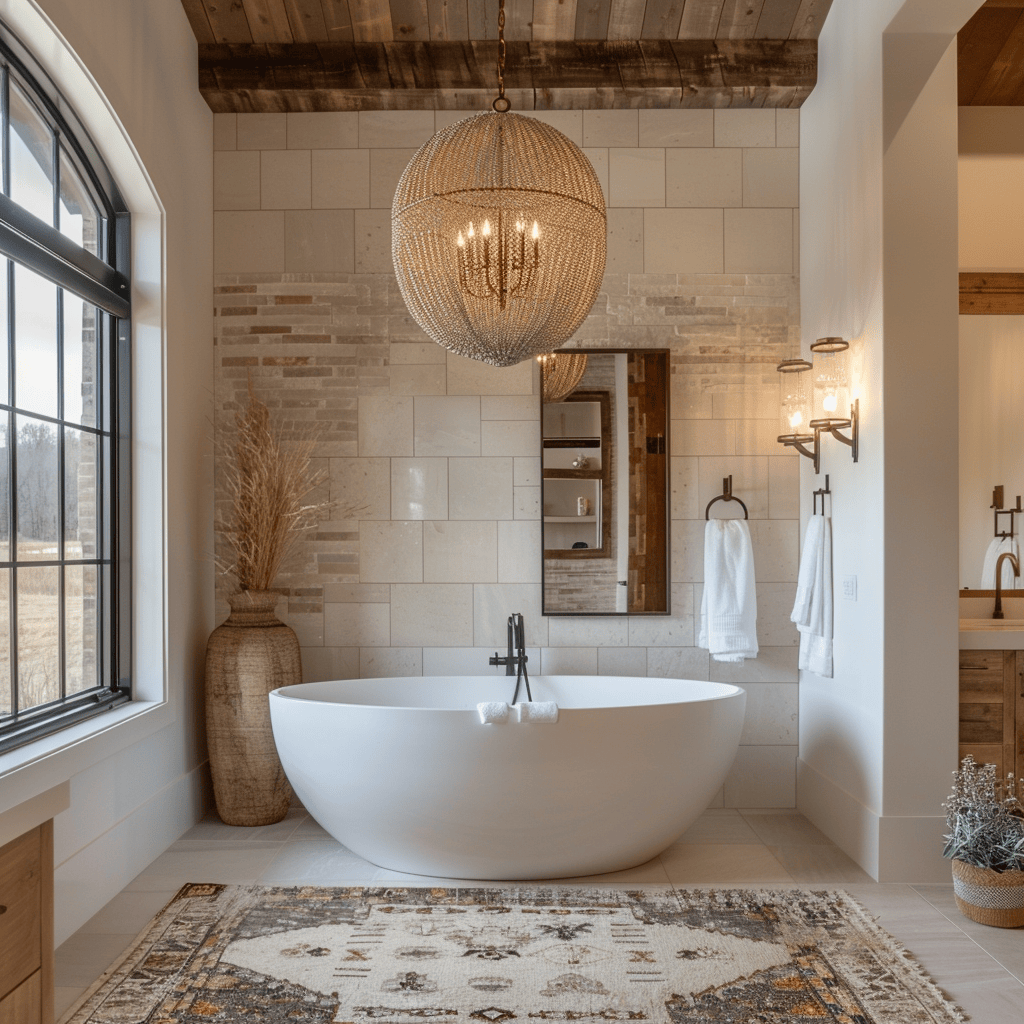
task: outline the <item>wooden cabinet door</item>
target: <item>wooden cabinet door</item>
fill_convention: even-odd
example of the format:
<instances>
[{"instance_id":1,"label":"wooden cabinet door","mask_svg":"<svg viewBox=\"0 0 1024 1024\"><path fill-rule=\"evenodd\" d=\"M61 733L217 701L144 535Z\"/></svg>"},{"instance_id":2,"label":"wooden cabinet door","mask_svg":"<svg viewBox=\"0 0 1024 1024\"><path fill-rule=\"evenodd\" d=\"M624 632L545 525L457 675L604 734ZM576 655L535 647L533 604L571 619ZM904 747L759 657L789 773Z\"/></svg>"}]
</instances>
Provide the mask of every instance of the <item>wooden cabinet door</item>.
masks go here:
<instances>
[{"instance_id":1,"label":"wooden cabinet door","mask_svg":"<svg viewBox=\"0 0 1024 1024\"><path fill-rule=\"evenodd\" d=\"M1014 684L1016 713L1015 720L1015 763L1012 769L1019 780L1024 770L1024 651L1016 651L1016 658Z\"/></svg>"},{"instance_id":2,"label":"wooden cabinet door","mask_svg":"<svg viewBox=\"0 0 1024 1024\"><path fill-rule=\"evenodd\" d=\"M1015 769L1019 744L1016 735L1018 688L1018 659L1022 659L1019 667L1024 671L1024 652L977 650L960 651L959 696L959 760L971 753L978 764L995 763L999 777Z\"/></svg>"},{"instance_id":3,"label":"wooden cabinet door","mask_svg":"<svg viewBox=\"0 0 1024 1024\"><path fill-rule=\"evenodd\" d=\"M0 1001L0 1024L32 1024L42 1020L42 971L38 970Z\"/></svg>"},{"instance_id":4,"label":"wooden cabinet door","mask_svg":"<svg viewBox=\"0 0 1024 1024\"><path fill-rule=\"evenodd\" d=\"M41 909L42 883L40 865L42 849L40 829L36 828L9 843L0 850L0 904L4 909L0 916L0 999L7 995L41 967L41 938L42 932Z\"/></svg>"}]
</instances>

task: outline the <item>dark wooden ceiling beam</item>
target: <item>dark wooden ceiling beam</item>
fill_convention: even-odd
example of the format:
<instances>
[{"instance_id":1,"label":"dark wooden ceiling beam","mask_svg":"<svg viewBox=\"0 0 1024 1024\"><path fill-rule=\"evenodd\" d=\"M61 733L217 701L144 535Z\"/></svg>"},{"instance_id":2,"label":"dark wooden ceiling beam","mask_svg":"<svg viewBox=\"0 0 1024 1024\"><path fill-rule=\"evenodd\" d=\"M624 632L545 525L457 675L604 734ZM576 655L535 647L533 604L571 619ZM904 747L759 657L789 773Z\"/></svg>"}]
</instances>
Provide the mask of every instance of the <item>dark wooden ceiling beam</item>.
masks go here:
<instances>
[{"instance_id":1,"label":"dark wooden ceiling beam","mask_svg":"<svg viewBox=\"0 0 1024 1024\"><path fill-rule=\"evenodd\" d=\"M505 82L515 109L679 107L798 107L815 86L817 40L732 40L508 41ZM495 68L497 45L492 41L456 42L394 42L374 43L202 44L199 55L200 90L214 112L258 112L393 109L487 109L496 93Z\"/></svg>"}]
</instances>

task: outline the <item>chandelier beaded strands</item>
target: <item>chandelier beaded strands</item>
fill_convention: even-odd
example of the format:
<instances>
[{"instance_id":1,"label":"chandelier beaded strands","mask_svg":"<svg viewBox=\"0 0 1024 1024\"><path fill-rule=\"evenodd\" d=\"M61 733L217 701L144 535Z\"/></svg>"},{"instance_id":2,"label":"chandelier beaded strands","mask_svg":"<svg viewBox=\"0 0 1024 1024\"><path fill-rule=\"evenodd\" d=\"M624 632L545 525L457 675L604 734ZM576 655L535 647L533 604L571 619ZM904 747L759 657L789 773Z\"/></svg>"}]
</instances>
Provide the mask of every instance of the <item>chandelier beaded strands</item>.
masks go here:
<instances>
[{"instance_id":1,"label":"chandelier beaded strands","mask_svg":"<svg viewBox=\"0 0 1024 1024\"><path fill-rule=\"evenodd\" d=\"M604 197L595 172L581 149L556 129L536 119L512 113L504 89L504 0L499 1L498 92L491 109L441 129L414 155L399 181L392 207L392 257L399 287L411 316L436 343L455 353L499 366L508 366L563 345L583 323L599 293L606 256L606 219Z\"/></svg>"}]
</instances>

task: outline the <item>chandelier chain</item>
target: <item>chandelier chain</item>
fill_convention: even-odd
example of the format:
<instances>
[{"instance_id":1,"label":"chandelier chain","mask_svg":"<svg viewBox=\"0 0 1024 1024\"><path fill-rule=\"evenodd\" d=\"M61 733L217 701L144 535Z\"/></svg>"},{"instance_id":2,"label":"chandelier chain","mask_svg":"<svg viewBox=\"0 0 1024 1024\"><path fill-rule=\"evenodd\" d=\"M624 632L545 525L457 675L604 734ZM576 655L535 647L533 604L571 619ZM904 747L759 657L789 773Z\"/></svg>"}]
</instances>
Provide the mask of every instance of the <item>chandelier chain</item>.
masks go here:
<instances>
[{"instance_id":1,"label":"chandelier chain","mask_svg":"<svg viewBox=\"0 0 1024 1024\"><path fill-rule=\"evenodd\" d=\"M497 63L498 95L492 104L493 109L499 112L507 112L510 108L510 103L504 93L504 73L506 54L506 48L504 36L505 17L504 0L499 0L498 29L498 54Z\"/></svg>"}]
</instances>

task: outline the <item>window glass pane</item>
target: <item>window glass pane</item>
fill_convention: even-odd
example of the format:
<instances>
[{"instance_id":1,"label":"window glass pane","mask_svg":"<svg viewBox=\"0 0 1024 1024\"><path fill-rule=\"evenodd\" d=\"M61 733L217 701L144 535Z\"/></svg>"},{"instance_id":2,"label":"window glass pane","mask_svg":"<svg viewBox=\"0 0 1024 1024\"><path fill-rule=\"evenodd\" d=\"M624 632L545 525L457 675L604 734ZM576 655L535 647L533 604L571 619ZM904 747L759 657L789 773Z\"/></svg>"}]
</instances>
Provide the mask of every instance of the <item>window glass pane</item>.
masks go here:
<instances>
[{"instance_id":1,"label":"window glass pane","mask_svg":"<svg viewBox=\"0 0 1024 1024\"><path fill-rule=\"evenodd\" d=\"M22 561L45 560L51 561L59 558L58 541L58 456L56 427L50 423L25 417L17 417L17 477L16 486L18 525L18 543L17 558Z\"/></svg>"},{"instance_id":2,"label":"window glass pane","mask_svg":"<svg viewBox=\"0 0 1024 1024\"><path fill-rule=\"evenodd\" d=\"M65 570L65 610L66 692L68 696L100 685L99 668L100 662L98 566L67 566Z\"/></svg>"},{"instance_id":3,"label":"window glass pane","mask_svg":"<svg viewBox=\"0 0 1024 1024\"><path fill-rule=\"evenodd\" d=\"M99 215L90 195L64 147L60 149L60 229L63 234L93 254L99 256L99 234L101 222Z\"/></svg>"},{"instance_id":4,"label":"window glass pane","mask_svg":"<svg viewBox=\"0 0 1024 1024\"><path fill-rule=\"evenodd\" d=\"M15 265L15 361L16 371L15 404L22 409L49 416L57 417L57 287L21 265Z\"/></svg>"},{"instance_id":5,"label":"window glass pane","mask_svg":"<svg viewBox=\"0 0 1024 1024\"><path fill-rule=\"evenodd\" d=\"M10 611L10 569L1 569L0 574L0 717L11 714L13 710L10 659L11 646Z\"/></svg>"},{"instance_id":6,"label":"window glass pane","mask_svg":"<svg viewBox=\"0 0 1024 1024\"><path fill-rule=\"evenodd\" d=\"M10 542L10 453L8 443L8 432L9 414L4 412L0 414L0 561L11 561Z\"/></svg>"},{"instance_id":7,"label":"window glass pane","mask_svg":"<svg viewBox=\"0 0 1024 1024\"><path fill-rule=\"evenodd\" d=\"M8 269L10 265L10 260L0 258L0 403L6 404L10 401L9 390L9 360L8 343L9 335L8 312Z\"/></svg>"},{"instance_id":8,"label":"window glass pane","mask_svg":"<svg viewBox=\"0 0 1024 1024\"><path fill-rule=\"evenodd\" d=\"M96 398L97 377L96 368L98 310L79 297L67 291L62 292L63 313L63 328L64 420L95 427L97 421Z\"/></svg>"},{"instance_id":9,"label":"window glass pane","mask_svg":"<svg viewBox=\"0 0 1024 1024\"><path fill-rule=\"evenodd\" d=\"M23 568L17 570L18 690L19 712L57 699L61 696L59 663L59 566Z\"/></svg>"},{"instance_id":10,"label":"window glass pane","mask_svg":"<svg viewBox=\"0 0 1024 1024\"><path fill-rule=\"evenodd\" d=\"M54 214L53 202L54 188L52 137L51 130L12 78L10 85L11 198L22 207L52 226Z\"/></svg>"},{"instance_id":11,"label":"window glass pane","mask_svg":"<svg viewBox=\"0 0 1024 1024\"><path fill-rule=\"evenodd\" d=\"M96 435L65 427L64 528L65 532L64 557L68 559L89 559L97 557L96 547L97 527L97 439Z\"/></svg>"}]
</instances>

